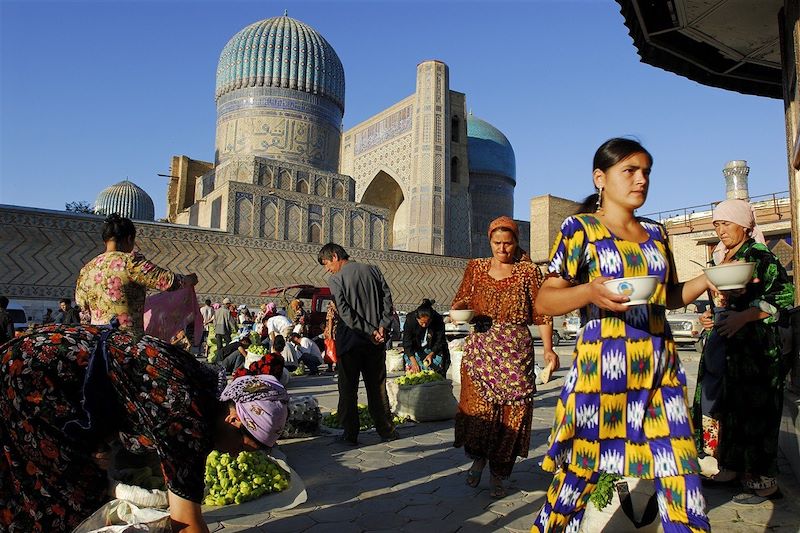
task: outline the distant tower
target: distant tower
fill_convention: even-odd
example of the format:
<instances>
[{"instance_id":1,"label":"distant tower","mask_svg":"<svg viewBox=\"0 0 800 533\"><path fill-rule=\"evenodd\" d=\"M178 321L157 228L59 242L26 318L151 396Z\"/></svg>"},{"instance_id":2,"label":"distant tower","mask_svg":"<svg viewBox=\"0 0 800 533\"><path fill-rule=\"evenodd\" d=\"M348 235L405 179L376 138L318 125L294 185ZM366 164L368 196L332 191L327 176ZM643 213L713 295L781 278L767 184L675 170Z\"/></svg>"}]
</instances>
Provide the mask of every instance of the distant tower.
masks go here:
<instances>
[{"instance_id":1,"label":"distant tower","mask_svg":"<svg viewBox=\"0 0 800 533\"><path fill-rule=\"evenodd\" d=\"M215 161L217 165L233 156L258 156L334 172L338 170L342 119L344 111L345 81L342 63L331 45L316 30L285 15L260 21L246 27L231 38L221 53L218 65L216 85L217 121Z\"/></svg>"},{"instance_id":2,"label":"distant tower","mask_svg":"<svg viewBox=\"0 0 800 533\"><path fill-rule=\"evenodd\" d=\"M749 200L748 177L750 169L747 165L747 161L743 160L734 160L727 162L723 169L723 174L725 178L726 186L726 199L738 199Z\"/></svg>"}]
</instances>

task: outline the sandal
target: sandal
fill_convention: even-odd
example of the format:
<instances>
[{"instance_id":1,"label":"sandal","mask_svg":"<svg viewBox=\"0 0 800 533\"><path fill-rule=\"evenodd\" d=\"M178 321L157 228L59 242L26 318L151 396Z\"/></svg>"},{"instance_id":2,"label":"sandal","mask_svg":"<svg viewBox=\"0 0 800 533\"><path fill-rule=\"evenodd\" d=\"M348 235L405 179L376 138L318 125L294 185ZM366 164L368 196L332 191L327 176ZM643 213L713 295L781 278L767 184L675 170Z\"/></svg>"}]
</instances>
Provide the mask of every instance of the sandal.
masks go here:
<instances>
[{"instance_id":1,"label":"sandal","mask_svg":"<svg viewBox=\"0 0 800 533\"><path fill-rule=\"evenodd\" d=\"M502 479L496 476L492 475L491 480L491 485L490 496L494 499L501 499L507 497L507 492L506 488L502 485Z\"/></svg>"},{"instance_id":2,"label":"sandal","mask_svg":"<svg viewBox=\"0 0 800 533\"><path fill-rule=\"evenodd\" d=\"M485 467L485 461L482 467L478 470L474 470L471 468L467 471L466 484L471 487L475 488L479 485L482 475L483 470ZM473 467L476 465L473 463Z\"/></svg>"}]
</instances>

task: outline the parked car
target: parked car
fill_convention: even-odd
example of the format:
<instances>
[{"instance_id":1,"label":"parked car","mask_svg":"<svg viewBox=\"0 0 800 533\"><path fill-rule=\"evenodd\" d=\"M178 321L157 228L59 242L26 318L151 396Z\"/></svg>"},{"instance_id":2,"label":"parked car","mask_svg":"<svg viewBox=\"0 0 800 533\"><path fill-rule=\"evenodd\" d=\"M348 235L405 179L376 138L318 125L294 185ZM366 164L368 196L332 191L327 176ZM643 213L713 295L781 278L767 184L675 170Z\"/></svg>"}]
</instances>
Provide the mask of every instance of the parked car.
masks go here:
<instances>
[{"instance_id":1,"label":"parked car","mask_svg":"<svg viewBox=\"0 0 800 533\"><path fill-rule=\"evenodd\" d=\"M553 319L553 336L552 338L553 346L558 346L562 340L574 337L574 333L571 337L567 332L568 319L564 316L555 316ZM538 326L534 324L529 326L529 330L533 339L536 340L541 340L541 334Z\"/></svg>"},{"instance_id":2,"label":"parked car","mask_svg":"<svg viewBox=\"0 0 800 533\"><path fill-rule=\"evenodd\" d=\"M572 339L576 338L581 326L581 321L579 316L575 315L571 315L566 317L566 323L563 332L565 338Z\"/></svg>"},{"instance_id":3,"label":"parked car","mask_svg":"<svg viewBox=\"0 0 800 533\"><path fill-rule=\"evenodd\" d=\"M701 315L710 305L708 300L698 300L684 307L674 310L668 312L666 316L673 338L679 348L683 346L692 345L698 353L702 352L704 341L703 334L703 329L699 319Z\"/></svg>"},{"instance_id":4,"label":"parked car","mask_svg":"<svg viewBox=\"0 0 800 533\"><path fill-rule=\"evenodd\" d=\"M445 324L445 335L447 340L450 341L454 339L465 337L472 332L470 323L459 323L457 324L452 322L449 316L449 312L442 313Z\"/></svg>"}]
</instances>

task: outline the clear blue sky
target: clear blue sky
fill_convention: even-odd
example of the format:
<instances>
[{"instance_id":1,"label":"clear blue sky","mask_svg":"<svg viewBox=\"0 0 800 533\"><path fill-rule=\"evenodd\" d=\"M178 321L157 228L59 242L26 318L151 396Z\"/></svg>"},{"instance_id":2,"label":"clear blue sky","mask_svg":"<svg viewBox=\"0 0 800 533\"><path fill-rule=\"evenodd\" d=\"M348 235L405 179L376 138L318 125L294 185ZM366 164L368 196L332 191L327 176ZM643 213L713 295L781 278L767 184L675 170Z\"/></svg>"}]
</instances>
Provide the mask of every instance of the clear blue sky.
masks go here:
<instances>
[{"instance_id":1,"label":"clear blue sky","mask_svg":"<svg viewBox=\"0 0 800 533\"><path fill-rule=\"evenodd\" d=\"M413 93L416 64L425 59L441 59L449 65L451 89L466 93L469 109L504 132L514 147L517 159L516 218L529 219L529 198L546 193L577 200L591 192L591 158L598 144L614 135L635 135L655 156L650 195L642 213L708 203L725 197L721 167L730 159L749 160L751 196L788 190L782 101L714 89L641 63L613 0L549 1L368 2L228 1L0 1L0 118L0 203L62 210L66 201L93 200L102 189L126 177L149 192L155 203L157 219L166 215L166 180L155 175L168 172L172 154L213 161L215 125L214 85L217 60L226 42L247 24L284 13L315 28L332 44L342 61L346 76L345 129Z\"/></svg>"}]
</instances>

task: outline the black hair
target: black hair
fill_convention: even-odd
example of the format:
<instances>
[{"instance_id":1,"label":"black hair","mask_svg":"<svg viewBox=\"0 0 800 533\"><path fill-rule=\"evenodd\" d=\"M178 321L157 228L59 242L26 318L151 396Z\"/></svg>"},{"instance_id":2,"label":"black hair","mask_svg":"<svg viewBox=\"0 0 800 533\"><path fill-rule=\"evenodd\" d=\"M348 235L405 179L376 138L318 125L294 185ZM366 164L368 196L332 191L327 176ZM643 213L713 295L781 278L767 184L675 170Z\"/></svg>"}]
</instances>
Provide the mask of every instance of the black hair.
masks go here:
<instances>
[{"instance_id":1,"label":"black hair","mask_svg":"<svg viewBox=\"0 0 800 533\"><path fill-rule=\"evenodd\" d=\"M9 299L5 296L0 296L0 308L5 309L6 309L9 303Z\"/></svg>"},{"instance_id":2,"label":"black hair","mask_svg":"<svg viewBox=\"0 0 800 533\"><path fill-rule=\"evenodd\" d=\"M59 300L59 303L63 303L68 307L70 307L71 301L71 300L67 298L63 298Z\"/></svg>"},{"instance_id":3,"label":"black hair","mask_svg":"<svg viewBox=\"0 0 800 533\"><path fill-rule=\"evenodd\" d=\"M205 305L210 306L211 304L211 300L209 299L205 299L204 301Z\"/></svg>"},{"instance_id":4,"label":"black hair","mask_svg":"<svg viewBox=\"0 0 800 533\"><path fill-rule=\"evenodd\" d=\"M252 340L249 336L245 336L239 339L240 344L244 345L246 347L251 345L252 344Z\"/></svg>"},{"instance_id":5,"label":"black hair","mask_svg":"<svg viewBox=\"0 0 800 533\"><path fill-rule=\"evenodd\" d=\"M290 334L290 338L302 338L302 335L298 332L293 332Z\"/></svg>"},{"instance_id":6,"label":"black hair","mask_svg":"<svg viewBox=\"0 0 800 533\"><path fill-rule=\"evenodd\" d=\"M105 219L102 231L102 237L104 242L111 240L118 242L127 237L135 238L136 234L136 230L132 221L128 218L123 217L116 213L113 213Z\"/></svg>"},{"instance_id":7,"label":"black hair","mask_svg":"<svg viewBox=\"0 0 800 533\"><path fill-rule=\"evenodd\" d=\"M345 260L349 259L349 256L345 250L341 245L331 242L329 242L321 248L318 254L318 262L321 266L324 261L332 261L335 254L339 260Z\"/></svg>"},{"instance_id":8,"label":"black hair","mask_svg":"<svg viewBox=\"0 0 800 533\"><path fill-rule=\"evenodd\" d=\"M435 300L431 300L427 298L422 300L420 306L416 310L417 318L431 318L434 312L433 305L435 302Z\"/></svg>"},{"instance_id":9,"label":"black hair","mask_svg":"<svg viewBox=\"0 0 800 533\"><path fill-rule=\"evenodd\" d=\"M273 340L272 351L278 353L283 351L286 345L285 338L281 335L276 335Z\"/></svg>"},{"instance_id":10,"label":"black hair","mask_svg":"<svg viewBox=\"0 0 800 533\"><path fill-rule=\"evenodd\" d=\"M593 160L592 171L599 169L604 172L618 163L637 153L641 153L647 156L652 167L653 163L653 157L642 145L639 141L632 139L616 137L606 141L596 150ZM597 205L599 197L599 193L593 193L584 199L579 208L576 210L575 214L584 213L593 213L597 211Z\"/></svg>"}]
</instances>

